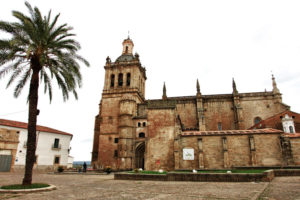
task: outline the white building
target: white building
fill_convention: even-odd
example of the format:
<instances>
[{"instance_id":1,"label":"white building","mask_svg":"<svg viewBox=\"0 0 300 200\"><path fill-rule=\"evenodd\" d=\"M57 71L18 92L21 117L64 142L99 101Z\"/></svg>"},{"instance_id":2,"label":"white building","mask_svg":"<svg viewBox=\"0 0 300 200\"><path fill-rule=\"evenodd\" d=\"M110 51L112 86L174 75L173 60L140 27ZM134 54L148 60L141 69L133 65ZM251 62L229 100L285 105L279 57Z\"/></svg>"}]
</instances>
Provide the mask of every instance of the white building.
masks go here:
<instances>
[{"instance_id":1,"label":"white building","mask_svg":"<svg viewBox=\"0 0 300 200\"><path fill-rule=\"evenodd\" d=\"M48 127L42 126L37 125L37 138L36 161L33 169L44 170L52 170L60 166L67 167L70 148L70 142L72 138L72 134L53 129ZM19 132L19 142L15 159L14 170L23 169L25 165L27 144L27 123L15 121L10 120L0 119L0 128L15 130Z\"/></svg>"}]
</instances>

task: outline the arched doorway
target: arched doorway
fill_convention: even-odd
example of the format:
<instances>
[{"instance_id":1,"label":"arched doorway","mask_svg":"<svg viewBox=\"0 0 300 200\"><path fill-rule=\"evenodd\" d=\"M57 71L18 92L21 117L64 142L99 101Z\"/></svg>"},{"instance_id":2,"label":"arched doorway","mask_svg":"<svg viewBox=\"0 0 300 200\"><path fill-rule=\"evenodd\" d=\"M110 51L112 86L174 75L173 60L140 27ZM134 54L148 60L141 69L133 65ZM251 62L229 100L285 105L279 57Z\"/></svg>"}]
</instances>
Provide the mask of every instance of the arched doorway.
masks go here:
<instances>
[{"instance_id":1,"label":"arched doorway","mask_svg":"<svg viewBox=\"0 0 300 200\"><path fill-rule=\"evenodd\" d=\"M140 168L144 169L144 162L145 146L145 142L143 142L136 147L135 156L135 168Z\"/></svg>"}]
</instances>

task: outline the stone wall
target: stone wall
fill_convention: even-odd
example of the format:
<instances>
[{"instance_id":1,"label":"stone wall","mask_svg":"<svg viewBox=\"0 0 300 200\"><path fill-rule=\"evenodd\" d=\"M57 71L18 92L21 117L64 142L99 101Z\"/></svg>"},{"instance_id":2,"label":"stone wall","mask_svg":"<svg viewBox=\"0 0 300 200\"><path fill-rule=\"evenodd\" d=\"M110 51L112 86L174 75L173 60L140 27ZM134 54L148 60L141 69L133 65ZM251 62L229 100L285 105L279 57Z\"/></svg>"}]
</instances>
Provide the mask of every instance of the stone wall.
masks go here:
<instances>
[{"instance_id":1,"label":"stone wall","mask_svg":"<svg viewBox=\"0 0 300 200\"><path fill-rule=\"evenodd\" d=\"M202 168L209 169L214 169L229 168L247 166L281 166L283 162L280 144L279 134L255 134L250 136L248 135L235 135L201 136L187 136L181 137L179 142L180 146L179 155L180 159L179 164L179 169L198 169ZM194 160L183 160L183 148L194 148ZM250 146L250 137L253 137L253 147Z\"/></svg>"},{"instance_id":2,"label":"stone wall","mask_svg":"<svg viewBox=\"0 0 300 200\"><path fill-rule=\"evenodd\" d=\"M290 137L290 141L291 145L292 155L294 162L295 165L300 165L300 137L294 137L296 138Z\"/></svg>"},{"instance_id":3,"label":"stone wall","mask_svg":"<svg viewBox=\"0 0 300 200\"><path fill-rule=\"evenodd\" d=\"M175 113L175 109L149 109L147 114L148 116L148 137L146 145L146 149L145 170L157 170L159 169L170 170L174 169L174 145L175 123L176 116Z\"/></svg>"},{"instance_id":4,"label":"stone wall","mask_svg":"<svg viewBox=\"0 0 300 200\"><path fill-rule=\"evenodd\" d=\"M184 128L188 129L193 128L197 128L198 124L196 108L196 102L194 101L183 101L176 104L177 113L179 114L181 121L184 126Z\"/></svg>"},{"instance_id":5,"label":"stone wall","mask_svg":"<svg viewBox=\"0 0 300 200\"><path fill-rule=\"evenodd\" d=\"M0 150L7 153L6 154L6 155L10 155L12 156L11 171L13 171L15 165L14 165L16 158L16 154L19 141L19 132L14 130L11 130L0 128Z\"/></svg>"},{"instance_id":6,"label":"stone wall","mask_svg":"<svg viewBox=\"0 0 300 200\"><path fill-rule=\"evenodd\" d=\"M285 111L287 108L283 106L280 102L280 99L276 99L276 98L267 93L264 96L262 92L260 95L254 96L255 95L251 96L252 95L242 97L240 103L241 101L241 106L243 110L245 129L247 129L254 125L254 120L256 117L260 117L261 119L265 119L274 115L281 112Z\"/></svg>"},{"instance_id":7,"label":"stone wall","mask_svg":"<svg viewBox=\"0 0 300 200\"><path fill-rule=\"evenodd\" d=\"M206 130L218 130L218 123L221 123L222 129L223 130L231 130L235 129L234 126L234 113L232 107L233 107L233 103L231 98L227 99L208 99L204 101L204 105L205 113L204 111L206 126Z\"/></svg>"}]
</instances>

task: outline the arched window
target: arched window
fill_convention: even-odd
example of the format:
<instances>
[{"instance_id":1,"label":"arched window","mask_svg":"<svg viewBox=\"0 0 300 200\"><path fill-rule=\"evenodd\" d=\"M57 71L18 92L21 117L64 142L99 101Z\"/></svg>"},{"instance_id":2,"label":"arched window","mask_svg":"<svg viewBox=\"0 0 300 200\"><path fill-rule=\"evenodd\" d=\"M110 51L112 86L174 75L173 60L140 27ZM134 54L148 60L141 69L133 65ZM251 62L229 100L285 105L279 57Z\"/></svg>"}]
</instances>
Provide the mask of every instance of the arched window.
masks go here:
<instances>
[{"instance_id":1,"label":"arched window","mask_svg":"<svg viewBox=\"0 0 300 200\"><path fill-rule=\"evenodd\" d=\"M261 120L261 118L260 117L256 117L254 120L254 124L258 124Z\"/></svg>"},{"instance_id":2,"label":"arched window","mask_svg":"<svg viewBox=\"0 0 300 200\"><path fill-rule=\"evenodd\" d=\"M118 77L118 86L122 86L123 84L123 75L121 72Z\"/></svg>"},{"instance_id":3,"label":"arched window","mask_svg":"<svg viewBox=\"0 0 300 200\"><path fill-rule=\"evenodd\" d=\"M290 133L294 133L294 129L293 126L289 126Z\"/></svg>"},{"instance_id":4,"label":"arched window","mask_svg":"<svg viewBox=\"0 0 300 200\"><path fill-rule=\"evenodd\" d=\"M222 130L222 123L220 122L218 122L218 129L219 131Z\"/></svg>"},{"instance_id":5,"label":"arched window","mask_svg":"<svg viewBox=\"0 0 300 200\"><path fill-rule=\"evenodd\" d=\"M138 123L138 127L141 127L141 123L139 121Z\"/></svg>"},{"instance_id":6,"label":"arched window","mask_svg":"<svg viewBox=\"0 0 300 200\"><path fill-rule=\"evenodd\" d=\"M143 122L143 127L147 126L146 125L146 122Z\"/></svg>"},{"instance_id":7,"label":"arched window","mask_svg":"<svg viewBox=\"0 0 300 200\"><path fill-rule=\"evenodd\" d=\"M112 73L111 78L110 87L114 87L115 75L113 74Z\"/></svg>"},{"instance_id":8,"label":"arched window","mask_svg":"<svg viewBox=\"0 0 300 200\"><path fill-rule=\"evenodd\" d=\"M127 77L126 84L128 86L130 86L130 82L131 74L129 73L127 73Z\"/></svg>"},{"instance_id":9,"label":"arched window","mask_svg":"<svg viewBox=\"0 0 300 200\"><path fill-rule=\"evenodd\" d=\"M126 46L125 54L126 53L127 55L128 51L128 46Z\"/></svg>"},{"instance_id":10,"label":"arched window","mask_svg":"<svg viewBox=\"0 0 300 200\"><path fill-rule=\"evenodd\" d=\"M145 138L145 133L141 132L140 134L139 132L139 138Z\"/></svg>"}]
</instances>

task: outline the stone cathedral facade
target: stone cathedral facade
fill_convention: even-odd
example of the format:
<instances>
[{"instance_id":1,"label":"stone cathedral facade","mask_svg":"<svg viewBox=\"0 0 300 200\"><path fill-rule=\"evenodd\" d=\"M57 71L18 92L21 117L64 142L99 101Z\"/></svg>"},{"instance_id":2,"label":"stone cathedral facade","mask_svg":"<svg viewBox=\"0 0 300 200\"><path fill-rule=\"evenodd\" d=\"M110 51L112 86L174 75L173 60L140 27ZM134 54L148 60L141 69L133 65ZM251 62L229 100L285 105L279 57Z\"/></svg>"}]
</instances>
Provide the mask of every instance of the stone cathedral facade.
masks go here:
<instances>
[{"instance_id":1,"label":"stone cathedral facade","mask_svg":"<svg viewBox=\"0 0 300 200\"><path fill-rule=\"evenodd\" d=\"M205 95L201 94L199 83L195 81L195 96L167 97L166 86L163 87L163 94L161 99L145 99L146 69L142 66L138 53L133 54L134 44L129 37L123 41L123 53L114 62L107 56L105 67L105 81L99 108L99 112L95 119L94 137L92 157L92 164L95 169L102 169L109 166L116 170L127 170L137 168L142 168L148 170L155 170L162 169L166 170L187 169L203 169L229 168L241 166L271 166L300 165L300 155L291 152L297 147L292 146L283 131L270 128L262 129L246 130L263 120L282 112L289 110L289 106L282 102L282 98L273 76L272 78L273 90L260 92L246 93L239 93L233 79L233 93L227 94Z\"/></svg>"}]
</instances>

